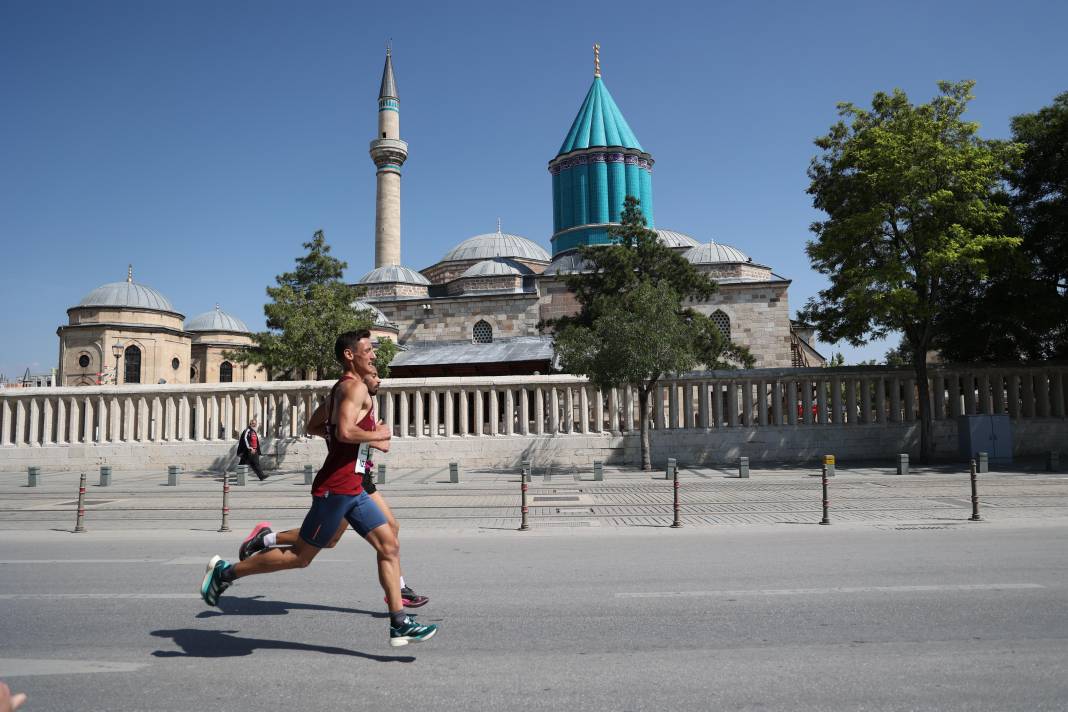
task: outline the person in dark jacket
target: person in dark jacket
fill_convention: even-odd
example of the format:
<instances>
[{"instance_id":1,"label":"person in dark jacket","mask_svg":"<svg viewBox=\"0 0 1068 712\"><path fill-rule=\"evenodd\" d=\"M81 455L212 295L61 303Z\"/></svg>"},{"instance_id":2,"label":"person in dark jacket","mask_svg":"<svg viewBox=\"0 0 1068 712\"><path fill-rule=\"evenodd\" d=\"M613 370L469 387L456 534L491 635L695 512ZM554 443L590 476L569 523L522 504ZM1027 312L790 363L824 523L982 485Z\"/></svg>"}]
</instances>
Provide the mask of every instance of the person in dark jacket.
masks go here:
<instances>
[{"instance_id":1,"label":"person in dark jacket","mask_svg":"<svg viewBox=\"0 0 1068 712\"><path fill-rule=\"evenodd\" d=\"M262 469L260 462L260 439L256 429L258 420L254 417L248 421L248 427L242 432L239 439L238 452L241 464L249 465L261 481L267 478Z\"/></svg>"}]
</instances>

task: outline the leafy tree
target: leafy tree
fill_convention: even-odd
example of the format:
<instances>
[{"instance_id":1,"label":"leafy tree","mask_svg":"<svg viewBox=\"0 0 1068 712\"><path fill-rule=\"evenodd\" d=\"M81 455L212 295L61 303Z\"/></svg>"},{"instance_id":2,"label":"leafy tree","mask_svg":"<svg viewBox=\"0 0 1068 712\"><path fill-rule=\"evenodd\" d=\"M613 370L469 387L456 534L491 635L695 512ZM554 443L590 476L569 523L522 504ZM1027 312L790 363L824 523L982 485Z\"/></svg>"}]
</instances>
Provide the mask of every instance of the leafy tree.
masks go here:
<instances>
[{"instance_id":1,"label":"leafy tree","mask_svg":"<svg viewBox=\"0 0 1068 712\"><path fill-rule=\"evenodd\" d=\"M974 82L939 83L940 93L929 104L913 105L903 91L875 94L870 111L849 103L839 104L840 121L814 143L823 151L812 160L808 172L813 205L828 216L810 227L817 238L806 247L813 268L828 276L830 285L807 303L799 318L815 324L825 342L845 339L855 346L900 330L913 349L912 362L918 383L921 424L921 459L930 461L933 444L926 355L933 343L947 272L960 267L985 275L992 253L1012 251L1021 240L1006 234L1007 205L997 196L1005 167L1019 151L1015 144L981 140L976 134L978 125L963 119Z\"/></svg>"},{"instance_id":2,"label":"leafy tree","mask_svg":"<svg viewBox=\"0 0 1068 712\"><path fill-rule=\"evenodd\" d=\"M647 228L636 197L627 196L620 226L610 229L613 245L580 247L579 256L586 266L583 272L568 276L567 283L581 305L580 314L555 320L549 324L557 330L554 346L565 370L585 374L602 389L633 384L638 389L639 401L642 468L651 469L649 433L650 394L663 376L687 371L703 364L711 368L728 368L738 364L751 365L754 359L746 349L730 342L709 317L684 304L687 300L705 299L716 291L716 284L681 256L662 244L655 232Z\"/></svg>"},{"instance_id":3,"label":"leafy tree","mask_svg":"<svg viewBox=\"0 0 1068 712\"><path fill-rule=\"evenodd\" d=\"M390 375L390 365L400 348L387 337L382 337L378 342L375 350L376 354L375 364L378 376L382 379L387 379Z\"/></svg>"},{"instance_id":4,"label":"leafy tree","mask_svg":"<svg viewBox=\"0 0 1068 712\"><path fill-rule=\"evenodd\" d=\"M844 355L840 352L836 352L832 354L831 358L827 364L827 366L832 368L837 367L845 366L846 364Z\"/></svg>"},{"instance_id":5,"label":"leafy tree","mask_svg":"<svg viewBox=\"0 0 1068 712\"><path fill-rule=\"evenodd\" d=\"M263 364L276 379L284 380L295 377L305 377L312 371L321 379L338 376L341 372L332 352L337 335L346 331L370 327L374 319L370 311L354 309L352 305L361 294L361 289L344 284L342 276L347 263L331 256L324 234L321 230L315 232L311 241L303 244L308 253L296 259L296 270L276 276L277 285L266 289L271 301L264 306L268 331L253 334L254 347L231 355L240 362Z\"/></svg>"}]
</instances>

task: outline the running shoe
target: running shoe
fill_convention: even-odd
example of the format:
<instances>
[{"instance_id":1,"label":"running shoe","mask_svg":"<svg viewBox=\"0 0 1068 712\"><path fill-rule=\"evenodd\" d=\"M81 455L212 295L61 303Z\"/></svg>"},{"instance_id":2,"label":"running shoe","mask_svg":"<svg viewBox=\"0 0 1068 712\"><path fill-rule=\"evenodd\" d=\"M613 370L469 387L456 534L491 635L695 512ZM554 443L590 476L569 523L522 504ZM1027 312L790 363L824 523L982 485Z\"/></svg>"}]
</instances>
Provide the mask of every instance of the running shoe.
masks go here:
<instances>
[{"instance_id":1,"label":"running shoe","mask_svg":"<svg viewBox=\"0 0 1068 712\"><path fill-rule=\"evenodd\" d=\"M210 606L217 606L219 596L232 584L221 580L220 575L223 570L231 565L216 554L208 563L203 581L200 589L200 593L204 601Z\"/></svg>"},{"instance_id":2,"label":"running shoe","mask_svg":"<svg viewBox=\"0 0 1068 712\"><path fill-rule=\"evenodd\" d=\"M390 627L390 645L394 647L404 646L410 643L423 642L433 637L437 631L437 624L421 625L416 623L414 613L406 616L403 625Z\"/></svg>"},{"instance_id":3,"label":"running shoe","mask_svg":"<svg viewBox=\"0 0 1068 712\"><path fill-rule=\"evenodd\" d=\"M242 543L239 548L239 560L243 561L253 555L262 552L267 548L263 542L264 537L272 532L268 522L260 522L253 528L251 532Z\"/></svg>"},{"instance_id":4,"label":"running shoe","mask_svg":"<svg viewBox=\"0 0 1068 712\"><path fill-rule=\"evenodd\" d=\"M402 602L402 606L409 608L417 608L422 606L429 602L429 597L417 593L408 586L401 588ZM388 597L383 600L388 604Z\"/></svg>"}]
</instances>

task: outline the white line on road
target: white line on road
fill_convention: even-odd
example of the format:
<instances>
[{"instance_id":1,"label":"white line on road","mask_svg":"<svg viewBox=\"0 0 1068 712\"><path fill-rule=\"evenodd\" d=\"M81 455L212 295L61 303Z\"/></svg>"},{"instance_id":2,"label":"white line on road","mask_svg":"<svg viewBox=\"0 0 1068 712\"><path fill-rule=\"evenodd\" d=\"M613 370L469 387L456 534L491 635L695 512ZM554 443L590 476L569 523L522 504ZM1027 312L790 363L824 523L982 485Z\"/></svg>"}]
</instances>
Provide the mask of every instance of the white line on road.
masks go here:
<instances>
[{"instance_id":1,"label":"white line on road","mask_svg":"<svg viewBox=\"0 0 1068 712\"><path fill-rule=\"evenodd\" d=\"M967 584L880 586L834 587L822 588L761 589L653 592L622 592L614 594L618 598L673 598L760 595L810 595L833 594L868 593L945 592L950 591L999 590L1030 590L1047 588L1043 585L1032 583L1005 583L1001 584Z\"/></svg>"},{"instance_id":2,"label":"white line on road","mask_svg":"<svg viewBox=\"0 0 1068 712\"><path fill-rule=\"evenodd\" d=\"M148 664L134 663L126 663L57 659L30 659L0 658L0 677L9 678L31 676L76 674L83 673L132 672L144 668Z\"/></svg>"},{"instance_id":3,"label":"white line on road","mask_svg":"<svg viewBox=\"0 0 1068 712\"><path fill-rule=\"evenodd\" d=\"M170 560L164 559L145 559L140 559L30 559L8 560L0 560L0 565L11 564L126 564L149 563L165 563ZM198 559L198 563L203 563L203 559Z\"/></svg>"}]
</instances>

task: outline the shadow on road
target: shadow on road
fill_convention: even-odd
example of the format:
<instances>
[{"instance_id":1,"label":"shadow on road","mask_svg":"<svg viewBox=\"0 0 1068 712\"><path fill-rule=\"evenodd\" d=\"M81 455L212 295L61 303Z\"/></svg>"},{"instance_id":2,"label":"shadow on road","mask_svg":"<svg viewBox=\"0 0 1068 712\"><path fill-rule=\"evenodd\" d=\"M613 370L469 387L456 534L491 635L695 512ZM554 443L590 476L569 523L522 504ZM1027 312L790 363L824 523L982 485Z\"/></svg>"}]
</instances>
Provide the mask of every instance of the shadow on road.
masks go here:
<instances>
[{"instance_id":1,"label":"shadow on road","mask_svg":"<svg viewBox=\"0 0 1068 712\"><path fill-rule=\"evenodd\" d=\"M285 615L294 610L303 610L360 614L378 618L388 618L388 613L384 612L308 603L298 603L270 600L262 600L263 596L258 595L249 597L237 597L231 596L221 597L218 602L218 610L205 611L198 614L196 618L209 618L224 615L248 615L252 616Z\"/></svg>"},{"instance_id":2,"label":"shadow on road","mask_svg":"<svg viewBox=\"0 0 1068 712\"><path fill-rule=\"evenodd\" d=\"M313 645L288 641L238 637L234 635L237 631L225 631L190 629L152 631L153 636L172 639L182 651L168 650L156 650L151 655L162 658L184 657L218 658L248 656L258 649L278 649L310 652L357 657L379 662L390 662L411 663L416 659L412 656L387 656L371 654L337 647Z\"/></svg>"}]
</instances>

